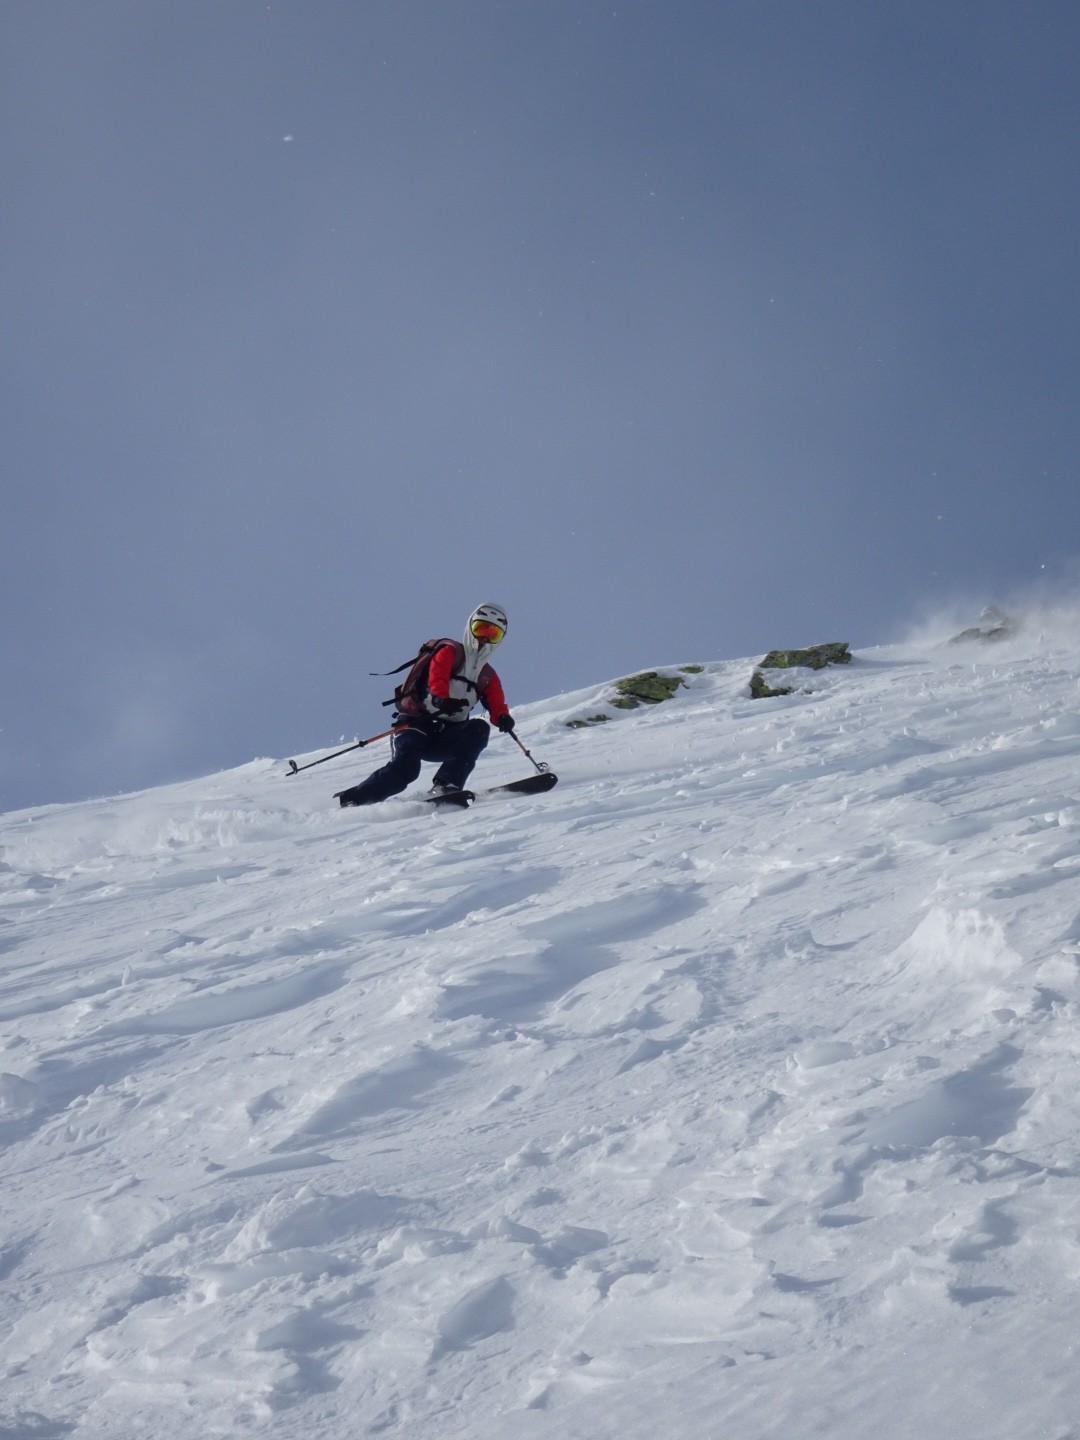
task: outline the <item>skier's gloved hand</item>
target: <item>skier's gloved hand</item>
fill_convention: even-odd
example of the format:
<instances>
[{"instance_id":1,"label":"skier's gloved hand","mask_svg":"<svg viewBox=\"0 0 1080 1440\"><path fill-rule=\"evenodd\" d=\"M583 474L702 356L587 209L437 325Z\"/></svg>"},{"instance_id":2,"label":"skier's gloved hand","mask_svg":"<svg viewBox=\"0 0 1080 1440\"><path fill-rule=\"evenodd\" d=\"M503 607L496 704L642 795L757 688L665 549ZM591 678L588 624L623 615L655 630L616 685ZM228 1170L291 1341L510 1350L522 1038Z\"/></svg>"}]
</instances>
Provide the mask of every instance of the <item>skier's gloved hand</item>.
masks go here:
<instances>
[{"instance_id":1,"label":"skier's gloved hand","mask_svg":"<svg viewBox=\"0 0 1080 1440\"><path fill-rule=\"evenodd\" d=\"M466 699L456 698L444 698L433 697L435 706L439 714L450 716L458 714L463 710L469 709Z\"/></svg>"},{"instance_id":2,"label":"skier's gloved hand","mask_svg":"<svg viewBox=\"0 0 1080 1440\"><path fill-rule=\"evenodd\" d=\"M510 733L514 731L515 727L515 722L511 714L507 713L500 716L496 722L496 728L503 733Z\"/></svg>"}]
</instances>

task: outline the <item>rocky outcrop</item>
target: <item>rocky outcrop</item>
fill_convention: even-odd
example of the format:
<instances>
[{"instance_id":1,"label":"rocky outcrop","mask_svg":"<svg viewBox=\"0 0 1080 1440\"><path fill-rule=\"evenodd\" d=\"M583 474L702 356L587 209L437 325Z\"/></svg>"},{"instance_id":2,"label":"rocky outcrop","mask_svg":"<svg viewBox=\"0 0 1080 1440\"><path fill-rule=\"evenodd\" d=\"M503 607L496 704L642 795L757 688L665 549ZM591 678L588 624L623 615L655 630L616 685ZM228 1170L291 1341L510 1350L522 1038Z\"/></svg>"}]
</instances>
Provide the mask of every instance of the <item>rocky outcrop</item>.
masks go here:
<instances>
[{"instance_id":1,"label":"rocky outcrop","mask_svg":"<svg viewBox=\"0 0 1080 1440\"><path fill-rule=\"evenodd\" d=\"M643 704L657 704L671 698L683 682L679 675L662 674L657 671L648 671L618 680L615 685L616 693L609 703L620 709L634 709Z\"/></svg>"},{"instance_id":2,"label":"rocky outcrop","mask_svg":"<svg viewBox=\"0 0 1080 1440\"><path fill-rule=\"evenodd\" d=\"M776 683L778 678L773 672L802 668L817 670L831 664L848 664L852 658L849 644L845 642L828 642L803 649L775 650L769 652L751 676L750 693L752 698L768 698L792 693L796 686Z\"/></svg>"},{"instance_id":3,"label":"rocky outcrop","mask_svg":"<svg viewBox=\"0 0 1080 1440\"><path fill-rule=\"evenodd\" d=\"M967 629L952 637L949 643L953 644L973 642L997 642L1011 638L1017 634L1020 627L1019 621L1014 617L1007 615L992 604L982 611L979 625Z\"/></svg>"},{"instance_id":4,"label":"rocky outcrop","mask_svg":"<svg viewBox=\"0 0 1080 1440\"><path fill-rule=\"evenodd\" d=\"M605 703L617 710L632 710L644 705L655 705L671 699L684 683L683 675L701 673L705 667L701 665L686 665L673 672L649 671L626 677L615 682L615 692ZM567 722L568 728L578 728L603 723L614 717L607 713L601 712L594 715L574 719Z\"/></svg>"}]
</instances>

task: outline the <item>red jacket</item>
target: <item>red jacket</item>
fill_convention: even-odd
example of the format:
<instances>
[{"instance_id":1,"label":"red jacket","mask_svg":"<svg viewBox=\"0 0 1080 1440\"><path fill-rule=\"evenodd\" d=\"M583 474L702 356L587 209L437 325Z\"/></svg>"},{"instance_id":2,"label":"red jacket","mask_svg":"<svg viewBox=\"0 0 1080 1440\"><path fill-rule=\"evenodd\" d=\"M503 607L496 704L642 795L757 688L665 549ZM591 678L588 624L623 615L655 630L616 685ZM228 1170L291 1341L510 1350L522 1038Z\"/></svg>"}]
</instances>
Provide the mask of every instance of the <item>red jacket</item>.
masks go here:
<instances>
[{"instance_id":1,"label":"red jacket","mask_svg":"<svg viewBox=\"0 0 1080 1440\"><path fill-rule=\"evenodd\" d=\"M458 647L453 644L448 644L439 648L432 657L428 678L428 688L434 698L442 700L448 699L450 694L450 683L453 678ZM494 669L486 663L481 669L476 683L478 697L495 724L503 716L509 713L500 679Z\"/></svg>"}]
</instances>

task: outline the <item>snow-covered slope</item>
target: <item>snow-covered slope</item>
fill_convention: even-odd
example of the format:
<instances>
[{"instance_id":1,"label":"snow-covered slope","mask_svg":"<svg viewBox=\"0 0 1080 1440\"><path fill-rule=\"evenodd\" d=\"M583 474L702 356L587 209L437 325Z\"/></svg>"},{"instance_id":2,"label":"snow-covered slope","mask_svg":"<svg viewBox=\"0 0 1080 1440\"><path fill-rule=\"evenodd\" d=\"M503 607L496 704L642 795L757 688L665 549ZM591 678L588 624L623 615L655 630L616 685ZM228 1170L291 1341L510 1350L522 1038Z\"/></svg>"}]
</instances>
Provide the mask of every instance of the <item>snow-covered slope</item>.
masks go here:
<instances>
[{"instance_id":1,"label":"snow-covered slope","mask_svg":"<svg viewBox=\"0 0 1080 1440\"><path fill-rule=\"evenodd\" d=\"M748 661L707 665L671 702L575 731L565 721L596 712L603 688L518 710L520 734L563 778L548 796L486 799L469 812L434 813L413 798L341 812L330 797L377 762L371 751L286 779L283 760L139 795L0 816L0 1137L4 1141L0 1270L0 1436L101 1440L250 1435L448 1440L966 1437L1059 1440L1080 1435L1080 1039L1080 725L1077 642L1037 629L1001 647L875 649L813 677L813 692L751 702ZM517 747L495 736L475 778L492 782L529 772Z\"/></svg>"}]
</instances>

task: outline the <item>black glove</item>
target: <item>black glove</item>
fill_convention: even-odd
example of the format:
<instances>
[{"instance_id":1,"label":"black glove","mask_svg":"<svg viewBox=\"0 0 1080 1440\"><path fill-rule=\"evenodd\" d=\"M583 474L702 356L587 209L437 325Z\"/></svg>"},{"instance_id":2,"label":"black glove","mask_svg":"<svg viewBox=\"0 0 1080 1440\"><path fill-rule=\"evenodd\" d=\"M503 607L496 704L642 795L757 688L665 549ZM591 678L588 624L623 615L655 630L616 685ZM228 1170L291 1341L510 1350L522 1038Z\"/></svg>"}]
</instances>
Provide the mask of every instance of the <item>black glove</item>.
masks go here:
<instances>
[{"instance_id":1,"label":"black glove","mask_svg":"<svg viewBox=\"0 0 1080 1440\"><path fill-rule=\"evenodd\" d=\"M503 733L510 733L514 731L515 727L515 722L511 714L507 713L500 716L495 723L498 730Z\"/></svg>"},{"instance_id":2,"label":"black glove","mask_svg":"<svg viewBox=\"0 0 1080 1440\"><path fill-rule=\"evenodd\" d=\"M455 715L469 708L468 702L461 698L433 698L436 709L442 715Z\"/></svg>"}]
</instances>

